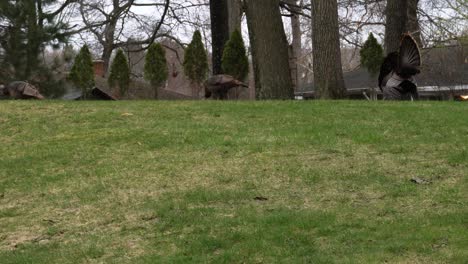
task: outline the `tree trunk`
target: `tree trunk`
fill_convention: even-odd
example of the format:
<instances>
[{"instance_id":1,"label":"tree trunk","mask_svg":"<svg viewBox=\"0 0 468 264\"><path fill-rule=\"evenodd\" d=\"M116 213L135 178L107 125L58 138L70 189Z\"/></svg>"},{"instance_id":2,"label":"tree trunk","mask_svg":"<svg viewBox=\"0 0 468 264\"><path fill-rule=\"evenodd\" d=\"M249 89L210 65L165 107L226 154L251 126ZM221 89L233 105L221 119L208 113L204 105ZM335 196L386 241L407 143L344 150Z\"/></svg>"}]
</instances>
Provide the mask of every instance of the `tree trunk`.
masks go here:
<instances>
[{"instance_id":1,"label":"tree trunk","mask_svg":"<svg viewBox=\"0 0 468 264\"><path fill-rule=\"evenodd\" d=\"M103 62L103 64L104 72L103 70L104 76L101 77L104 77L108 75L108 73L110 64L110 60L114 48L112 43L103 43L103 50L101 58Z\"/></svg>"},{"instance_id":2,"label":"tree trunk","mask_svg":"<svg viewBox=\"0 0 468 264\"><path fill-rule=\"evenodd\" d=\"M253 62L257 99L290 99L294 96L289 65L288 45L279 8L279 0L246 0L246 11Z\"/></svg>"},{"instance_id":3,"label":"tree trunk","mask_svg":"<svg viewBox=\"0 0 468 264\"><path fill-rule=\"evenodd\" d=\"M314 0L312 6L312 24L313 56L314 86L316 98L323 99L339 99L345 97L346 91L343 78L339 37L337 0Z\"/></svg>"},{"instance_id":4,"label":"tree trunk","mask_svg":"<svg viewBox=\"0 0 468 264\"><path fill-rule=\"evenodd\" d=\"M228 9L228 5L227 0L210 0L210 16L211 20L212 42L212 59L213 75L219 74L223 74L222 67L222 56L225 44L229 38L229 30Z\"/></svg>"},{"instance_id":5,"label":"tree trunk","mask_svg":"<svg viewBox=\"0 0 468 264\"><path fill-rule=\"evenodd\" d=\"M108 74L110 63L110 59L112 55L112 53L115 48L114 44L115 36L115 31L117 26L118 18L114 17L110 20L110 21L108 25L106 25L106 27L104 31L104 37L102 41L101 39L101 44L103 47L103 52L101 57L104 63L104 73L106 77Z\"/></svg>"},{"instance_id":6,"label":"tree trunk","mask_svg":"<svg viewBox=\"0 0 468 264\"><path fill-rule=\"evenodd\" d=\"M38 17L36 6L36 0L28 0L30 1L25 1L24 6L24 11L27 12L27 43L28 43L26 51L27 54L26 59L27 61L24 75L24 79L31 77L33 71L37 70L38 63L38 59L40 52L40 46L41 44L39 38L39 34L42 29L40 29L37 23Z\"/></svg>"},{"instance_id":7,"label":"tree trunk","mask_svg":"<svg viewBox=\"0 0 468 264\"><path fill-rule=\"evenodd\" d=\"M243 10L242 9L241 0L227 0L228 8L229 31L230 35L236 28L240 31L241 31L241 24L242 14Z\"/></svg>"},{"instance_id":8,"label":"tree trunk","mask_svg":"<svg viewBox=\"0 0 468 264\"><path fill-rule=\"evenodd\" d=\"M385 38L384 48L386 54L396 51L399 49L401 37L403 33L407 32L408 11L408 0L388 0L385 12L386 17Z\"/></svg>"},{"instance_id":9,"label":"tree trunk","mask_svg":"<svg viewBox=\"0 0 468 264\"><path fill-rule=\"evenodd\" d=\"M408 0L408 14L407 12L408 20L407 25L408 31L413 34L412 35L416 41L420 48L421 46L422 48L422 42L419 21L417 15L417 11L419 0Z\"/></svg>"},{"instance_id":10,"label":"tree trunk","mask_svg":"<svg viewBox=\"0 0 468 264\"><path fill-rule=\"evenodd\" d=\"M302 43L301 45L302 34L300 24L300 18L298 14L302 10L298 5L298 0L289 0L288 2L293 13L291 17L292 39L292 76L293 86L296 88L301 85L300 81L301 77L301 68L299 64L299 59L302 53Z\"/></svg>"}]
</instances>

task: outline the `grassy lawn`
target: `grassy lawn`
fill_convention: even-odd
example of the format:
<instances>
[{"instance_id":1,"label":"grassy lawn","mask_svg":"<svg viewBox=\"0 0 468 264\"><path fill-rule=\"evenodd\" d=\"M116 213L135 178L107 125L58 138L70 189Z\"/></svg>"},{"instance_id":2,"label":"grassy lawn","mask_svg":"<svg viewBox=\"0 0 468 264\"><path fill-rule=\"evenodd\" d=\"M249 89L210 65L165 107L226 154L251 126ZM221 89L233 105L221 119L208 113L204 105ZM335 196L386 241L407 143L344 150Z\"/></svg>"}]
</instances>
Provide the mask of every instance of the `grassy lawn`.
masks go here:
<instances>
[{"instance_id":1,"label":"grassy lawn","mask_svg":"<svg viewBox=\"0 0 468 264\"><path fill-rule=\"evenodd\" d=\"M465 263L468 259L468 104L459 102L366 102L362 101L256 102L104 102L0 101L0 263L393 263ZM422 184L411 182L412 177L424 180Z\"/></svg>"}]
</instances>

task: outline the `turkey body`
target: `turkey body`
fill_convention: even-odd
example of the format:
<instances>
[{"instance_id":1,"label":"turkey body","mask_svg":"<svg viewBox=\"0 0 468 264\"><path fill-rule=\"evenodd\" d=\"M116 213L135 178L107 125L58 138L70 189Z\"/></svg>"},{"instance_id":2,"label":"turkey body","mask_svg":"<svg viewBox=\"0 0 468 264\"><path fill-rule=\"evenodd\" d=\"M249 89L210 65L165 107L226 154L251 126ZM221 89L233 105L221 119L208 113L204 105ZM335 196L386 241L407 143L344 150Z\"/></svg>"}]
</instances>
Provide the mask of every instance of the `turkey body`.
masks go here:
<instances>
[{"instance_id":1,"label":"turkey body","mask_svg":"<svg viewBox=\"0 0 468 264\"><path fill-rule=\"evenodd\" d=\"M4 94L9 96L10 98L15 99L44 99L44 96L41 95L36 87L26 82L22 81L16 81L8 84L4 89Z\"/></svg>"},{"instance_id":2,"label":"turkey body","mask_svg":"<svg viewBox=\"0 0 468 264\"><path fill-rule=\"evenodd\" d=\"M222 100L227 99L227 94L231 88L242 86L243 87L249 87L240 81L229 75L220 74L216 75L210 77L204 84L205 92L205 98L210 98Z\"/></svg>"},{"instance_id":3,"label":"turkey body","mask_svg":"<svg viewBox=\"0 0 468 264\"><path fill-rule=\"evenodd\" d=\"M416 82L414 76L420 73L421 59L419 49L414 39L409 34L405 34L402 38L400 45L399 51L389 53L381 66L379 77L379 86L383 93L384 100L415 100L419 99Z\"/></svg>"}]
</instances>

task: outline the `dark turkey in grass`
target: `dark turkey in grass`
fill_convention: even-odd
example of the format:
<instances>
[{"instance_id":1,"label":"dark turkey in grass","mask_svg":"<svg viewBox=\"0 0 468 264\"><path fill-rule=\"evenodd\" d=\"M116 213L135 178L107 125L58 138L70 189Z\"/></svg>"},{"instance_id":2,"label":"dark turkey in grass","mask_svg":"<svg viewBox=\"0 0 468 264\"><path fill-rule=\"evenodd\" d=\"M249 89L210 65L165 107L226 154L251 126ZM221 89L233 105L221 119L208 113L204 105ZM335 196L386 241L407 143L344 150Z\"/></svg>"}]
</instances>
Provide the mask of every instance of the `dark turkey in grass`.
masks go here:
<instances>
[{"instance_id":1,"label":"dark turkey in grass","mask_svg":"<svg viewBox=\"0 0 468 264\"><path fill-rule=\"evenodd\" d=\"M404 34L401 41L399 50L388 54L381 66L379 77L379 86L383 93L384 100L415 100L419 98L417 88L414 76L420 73L421 59L419 48L416 42L411 36L410 34Z\"/></svg>"}]
</instances>

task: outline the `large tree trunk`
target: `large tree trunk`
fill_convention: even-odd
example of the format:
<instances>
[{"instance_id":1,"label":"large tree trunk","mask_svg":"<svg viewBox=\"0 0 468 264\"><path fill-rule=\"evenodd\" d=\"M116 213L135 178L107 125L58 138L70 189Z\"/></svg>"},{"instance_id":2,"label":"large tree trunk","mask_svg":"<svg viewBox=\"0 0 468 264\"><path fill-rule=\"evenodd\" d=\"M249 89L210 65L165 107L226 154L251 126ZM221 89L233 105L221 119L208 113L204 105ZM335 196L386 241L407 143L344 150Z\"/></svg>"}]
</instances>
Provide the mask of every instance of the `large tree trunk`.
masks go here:
<instances>
[{"instance_id":1,"label":"large tree trunk","mask_svg":"<svg viewBox=\"0 0 468 264\"><path fill-rule=\"evenodd\" d=\"M401 37L403 33L407 32L408 11L408 0L388 0L385 12L386 17L385 38L384 48L386 54L393 52L398 50L399 48Z\"/></svg>"},{"instance_id":2,"label":"large tree trunk","mask_svg":"<svg viewBox=\"0 0 468 264\"><path fill-rule=\"evenodd\" d=\"M338 16L337 0L314 0L312 3L312 24L313 56L313 61L315 96L320 99L335 99L344 98L346 93L342 71L341 56L339 39Z\"/></svg>"},{"instance_id":3,"label":"large tree trunk","mask_svg":"<svg viewBox=\"0 0 468 264\"><path fill-rule=\"evenodd\" d=\"M230 35L237 28L240 32L241 30L241 24L242 14L243 10L242 9L241 0L227 0L228 6L228 15L229 29Z\"/></svg>"},{"instance_id":4,"label":"large tree trunk","mask_svg":"<svg viewBox=\"0 0 468 264\"><path fill-rule=\"evenodd\" d=\"M103 46L103 51L101 57L103 61L104 67L104 73L106 77L108 74L110 64L110 60L114 49L115 49L114 42L115 31L117 26L118 19L114 18L113 18L106 27L104 31L104 36L103 40L100 41L102 46Z\"/></svg>"},{"instance_id":5,"label":"large tree trunk","mask_svg":"<svg viewBox=\"0 0 468 264\"><path fill-rule=\"evenodd\" d=\"M417 15L417 11L419 0L408 0L408 11L407 15L408 17L407 28L414 38L419 46L422 47L422 42L419 21Z\"/></svg>"},{"instance_id":6,"label":"large tree trunk","mask_svg":"<svg viewBox=\"0 0 468 264\"><path fill-rule=\"evenodd\" d=\"M279 8L279 0L246 0L246 13L252 54L256 88L256 95L257 99L290 99L294 96L289 65L288 44L286 38Z\"/></svg>"},{"instance_id":7,"label":"large tree trunk","mask_svg":"<svg viewBox=\"0 0 468 264\"><path fill-rule=\"evenodd\" d=\"M104 76L101 77L104 77L108 75L108 73L110 65L110 61L114 48L112 43L103 43L103 51L101 57L102 62L103 60Z\"/></svg>"},{"instance_id":8,"label":"large tree trunk","mask_svg":"<svg viewBox=\"0 0 468 264\"><path fill-rule=\"evenodd\" d=\"M302 53L302 43L301 45L302 34L300 24L300 20L299 13L302 11L297 0L288 0L288 3L292 12L291 20L292 38L292 53L291 68L293 85L296 89L301 85L300 81L302 72L299 63L299 59Z\"/></svg>"},{"instance_id":9,"label":"large tree trunk","mask_svg":"<svg viewBox=\"0 0 468 264\"><path fill-rule=\"evenodd\" d=\"M222 56L225 44L229 38L229 28L228 11L228 7L227 0L211 0L210 3L211 30L212 32L212 61L213 75L222 74Z\"/></svg>"}]
</instances>

